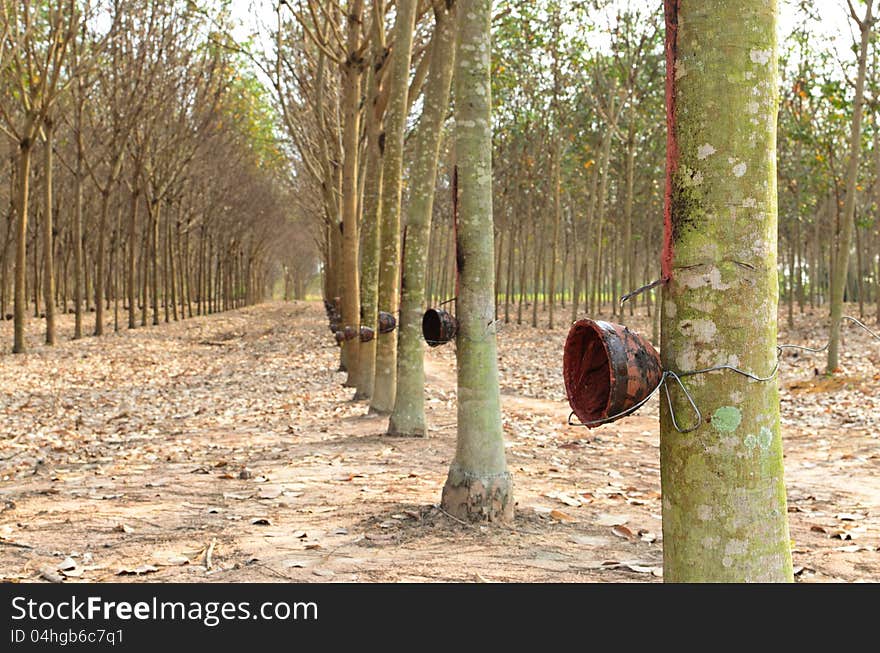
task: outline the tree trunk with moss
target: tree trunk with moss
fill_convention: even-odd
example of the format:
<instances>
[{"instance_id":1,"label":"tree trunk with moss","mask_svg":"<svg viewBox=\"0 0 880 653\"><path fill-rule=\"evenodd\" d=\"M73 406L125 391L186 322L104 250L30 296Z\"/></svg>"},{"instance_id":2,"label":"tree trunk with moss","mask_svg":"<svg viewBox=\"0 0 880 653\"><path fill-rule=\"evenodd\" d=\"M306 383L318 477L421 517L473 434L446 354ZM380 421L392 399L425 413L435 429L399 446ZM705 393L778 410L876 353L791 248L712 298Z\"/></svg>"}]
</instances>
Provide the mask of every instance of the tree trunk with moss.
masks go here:
<instances>
[{"instance_id":1,"label":"tree trunk with moss","mask_svg":"<svg viewBox=\"0 0 880 653\"><path fill-rule=\"evenodd\" d=\"M378 310L396 315L398 311L400 280L400 212L401 202L404 140L407 114L410 66L415 18L417 9L415 1L398 3L389 73L389 101L386 120L383 180L381 196L381 244L378 291ZM396 386L397 350L397 334L393 332L384 334L377 333L374 381L369 411L380 414L390 414L394 406Z\"/></svg>"},{"instance_id":2,"label":"tree trunk with moss","mask_svg":"<svg viewBox=\"0 0 880 653\"><path fill-rule=\"evenodd\" d=\"M667 96L669 115L666 214L667 237L663 266L668 281L663 292L662 347L664 369L682 373L718 365L730 365L763 377L772 376L776 366L776 322L778 298L777 242L776 126L778 98L777 71L776 1L666 0L667 36ZM762 383L726 370L682 378L703 418L702 426L684 435L675 429L665 402L661 402L661 475L663 500L664 579L673 582L785 582L793 579L783 471L777 378ZM677 383L669 381L676 419L681 426L691 426L696 419Z\"/></svg>"},{"instance_id":3,"label":"tree trunk with moss","mask_svg":"<svg viewBox=\"0 0 880 653\"><path fill-rule=\"evenodd\" d=\"M405 236L402 292L398 340L397 387L394 409L389 422L388 433L392 435L421 436L426 435L424 401L424 346L421 330L422 315L425 308L425 284L428 261L427 254L440 145L449 100L454 58L454 13L446 8L446 1L435 4L436 23L431 52L431 65L426 84L423 112L414 136L415 150Z\"/></svg>"},{"instance_id":4,"label":"tree trunk with moss","mask_svg":"<svg viewBox=\"0 0 880 653\"><path fill-rule=\"evenodd\" d=\"M831 278L830 299L830 336L826 372L831 375L838 367L839 356L840 330L845 290L847 282L852 236L854 227L859 158L861 144L861 125L862 121L867 54L873 29L873 0L867 0L866 13L861 21L853 11L852 17L858 24L861 35L850 141L846 180L845 203L836 245L836 251Z\"/></svg>"},{"instance_id":5,"label":"tree trunk with moss","mask_svg":"<svg viewBox=\"0 0 880 653\"><path fill-rule=\"evenodd\" d=\"M360 103L363 62L357 58L361 40L360 36L363 16L363 0L350 0L347 13L348 22L347 35L347 58L342 67L342 107L344 123L342 141L343 154L341 207L342 221L341 256L336 260L342 296L342 327L351 326L357 335L360 325L359 259L358 206L358 144L360 136ZM349 377L344 385L353 387L359 360L359 338L344 341L342 358Z\"/></svg>"},{"instance_id":6,"label":"tree trunk with moss","mask_svg":"<svg viewBox=\"0 0 880 653\"><path fill-rule=\"evenodd\" d=\"M372 45L373 70L369 77L367 97L369 101L366 130L366 174L362 223L360 298L361 304L361 320L363 325L373 330L374 336L372 340L360 343L360 358L355 381L356 391L355 400L372 398L374 379L378 307L377 307L381 195L383 175L383 157L381 139L384 110L379 108L380 79L382 63L385 56L385 40L374 35Z\"/></svg>"},{"instance_id":7,"label":"tree trunk with moss","mask_svg":"<svg viewBox=\"0 0 880 653\"><path fill-rule=\"evenodd\" d=\"M458 429L457 448L442 494L442 507L455 517L470 521L508 521L513 519L514 503L511 475L507 470L502 430L494 316L494 257L492 201L491 52L491 0L458 0L455 81L455 126L458 167L458 195L457 262L460 279L457 304L459 327L457 338L457 385Z\"/></svg>"}]
</instances>

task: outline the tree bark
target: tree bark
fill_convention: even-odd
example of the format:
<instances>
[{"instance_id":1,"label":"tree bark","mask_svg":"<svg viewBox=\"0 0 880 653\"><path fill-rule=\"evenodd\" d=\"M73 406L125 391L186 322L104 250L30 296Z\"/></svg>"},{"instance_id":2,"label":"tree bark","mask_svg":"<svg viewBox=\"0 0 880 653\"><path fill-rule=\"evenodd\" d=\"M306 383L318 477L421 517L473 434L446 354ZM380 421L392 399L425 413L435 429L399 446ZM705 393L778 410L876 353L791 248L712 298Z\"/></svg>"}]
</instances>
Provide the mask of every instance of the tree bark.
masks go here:
<instances>
[{"instance_id":1,"label":"tree bark","mask_svg":"<svg viewBox=\"0 0 880 653\"><path fill-rule=\"evenodd\" d=\"M128 310L129 319L128 328L133 330L137 325L136 312L137 308L136 283L136 267L135 263L136 253L136 237L137 215L139 203L139 192L136 185L132 190L130 208L128 238L128 261L127 292L129 305Z\"/></svg>"},{"instance_id":2,"label":"tree bark","mask_svg":"<svg viewBox=\"0 0 880 653\"><path fill-rule=\"evenodd\" d=\"M836 244L836 253L832 275L832 282L830 292L830 336L826 372L831 375L838 367L839 361L840 328L843 311L844 294L847 282L848 264L854 224L856 195L857 189L859 156L861 148L861 126L862 122L867 53L870 45L874 19L872 12L874 0L867 0L865 17L859 24L861 35L858 63L858 71L856 83L846 180L846 190L843 213L841 217L840 230Z\"/></svg>"},{"instance_id":3,"label":"tree bark","mask_svg":"<svg viewBox=\"0 0 880 653\"><path fill-rule=\"evenodd\" d=\"M553 195L554 211L552 235L551 250L549 262L549 283L548 328L552 330L554 326L554 306L556 302L556 272L558 260L559 230L561 219L561 159L562 155L561 148L561 135L557 133L554 137L553 152Z\"/></svg>"},{"instance_id":4,"label":"tree bark","mask_svg":"<svg viewBox=\"0 0 880 653\"><path fill-rule=\"evenodd\" d=\"M16 240L16 259L14 283L14 336L13 353L25 353L27 349L25 332L27 316L26 280L27 228L30 172L30 167L33 141L28 138L19 143L18 182L16 209L18 216L18 228Z\"/></svg>"},{"instance_id":5,"label":"tree bark","mask_svg":"<svg viewBox=\"0 0 880 653\"><path fill-rule=\"evenodd\" d=\"M793 579L780 434L778 386L776 376L776 326L778 305L776 131L778 105L776 3L754 0L731 3L724 0L666 0L667 38L667 96L669 124L666 199L666 234L661 348L664 368L682 374L711 366L730 365L770 379L761 383L727 370L681 378L704 418L701 427L684 435L675 429L667 402L661 402L661 476L663 500L664 579L668 582L787 582ZM697 418L676 382L668 378L675 418L681 426L692 426Z\"/></svg>"},{"instance_id":6,"label":"tree bark","mask_svg":"<svg viewBox=\"0 0 880 653\"><path fill-rule=\"evenodd\" d=\"M81 339L83 331L83 272L84 268L83 251L83 203L84 161L85 157L82 130L82 101L77 103L76 124L76 146L75 197L73 235L74 265L74 308L75 316L74 339Z\"/></svg>"},{"instance_id":7,"label":"tree bark","mask_svg":"<svg viewBox=\"0 0 880 653\"><path fill-rule=\"evenodd\" d=\"M342 187L342 256L337 261L341 283L342 299L342 327L351 326L358 334L360 325L359 256L358 197L358 162L360 130L360 100L363 62L355 59L360 43L360 34L363 15L363 0L350 0L347 13L348 18L347 37L347 59L342 68L343 152ZM355 372L359 363L359 338L356 337L343 343L343 360L349 375L345 385L350 387L354 385Z\"/></svg>"},{"instance_id":8,"label":"tree bark","mask_svg":"<svg viewBox=\"0 0 880 653\"><path fill-rule=\"evenodd\" d=\"M360 298L362 324L377 332L379 252L382 184L383 176L382 128L384 109L379 107L380 74L377 70L385 53L385 45L377 40L372 43L373 53L373 71L370 77L367 96L370 100L366 127L367 147L366 156L367 160L362 222ZM376 339L375 334L373 339L360 345L360 358L355 380L355 399L370 399L373 392L375 365Z\"/></svg>"},{"instance_id":9,"label":"tree bark","mask_svg":"<svg viewBox=\"0 0 880 653\"><path fill-rule=\"evenodd\" d=\"M403 161L410 65L417 2L398 3L389 74L389 98L386 121L383 180L381 196L381 243L378 285L378 309L397 316L400 298L401 208ZM393 411L397 384L397 332L382 334L377 332L374 381L370 407L371 413L388 414Z\"/></svg>"},{"instance_id":10,"label":"tree bark","mask_svg":"<svg viewBox=\"0 0 880 653\"><path fill-rule=\"evenodd\" d=\"M55 284L54 261L53 226L53 199L52 195L53 187L53 123L47 119L44 123L43 127L45 138L44 149L44 208L43 231L44 261L43 286L46 322L46 329L45 340L47 345L54 345L56 340L55 327Z\"/></svg>"},{"instance_id":11,"label":"tree bark","mask_svg":"<svg viewBox=\"0 0 880 653\"><path fill-rule=\"evenodd\" d=\"M98 232L97 267L95 278L95 302L96 306L94 336L103 336L104 318L104 306L106 243L107 219L109 210L110 190L109 185L101 195L100 218Z\"/></svg>"},{"instance_id":12,"label":"tree bark","mask_svg":"<svg viewBox=\"0 0 880 653\"><path fill-rule=\"evenodd\" d=\"M491 0L460 0L458 9L455 81L456 148L458 164L459 221L457 231L457 262L459 275L457 357L458 435L456 452L442 494L442 507L455 517L470 521L511 521L514 514L512 479L507 467L502 432L494 316L494 256L492 204L491 49Z\"/></svg>"},{"instance_id":13,"label":"tree bark","mask_svg":"<svg viewBox=\"0 0 880 653\"><path fill-rule=\"evenodd\" d=\"M414 135L414 160L405 234L401 303L398 336L397 385L394 407L387 430L390 435L422 436L426 434L424 403L425 399L424 346L421 330L422 315L425 308L425 288L427 268L427 253L441 140L449 100L455 51L454 13L446 10L445 6L435 12L436 23L432 46L431 63L426 83L423 112Z\"/></svg>"}]
</instances>

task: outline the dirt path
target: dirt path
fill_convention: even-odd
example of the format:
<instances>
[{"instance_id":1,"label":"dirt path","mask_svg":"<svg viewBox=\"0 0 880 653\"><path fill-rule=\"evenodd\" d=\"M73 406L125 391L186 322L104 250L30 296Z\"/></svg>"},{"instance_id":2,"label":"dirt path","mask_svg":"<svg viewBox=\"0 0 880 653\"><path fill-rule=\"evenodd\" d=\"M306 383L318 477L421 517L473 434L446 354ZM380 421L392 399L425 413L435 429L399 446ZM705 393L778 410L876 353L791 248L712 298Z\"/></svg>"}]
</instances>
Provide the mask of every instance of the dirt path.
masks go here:
<instances>
[{"instance_id":1,"label":"dirt path","mask_svg":"<svg viewBox=\"0 0 880 653\"><path fill-rule=\"evenodd\" d=\"M338 356L317 303L271 304L179 323L36 349L25 357L0 356L0 578L16 581L44 578L68 566L66 582L99 581L551 581L660 581L662 564L656 401L635 417L592 431L569 427L558 367L565 328L552 331L506 326L499 341L508 460L516 481L517 521L513 528L462 525L436 509L455 442L454 352L451 346L428 352L428 418L431 438L415 440L384 437L386 419L366 415L366 404L350 402L336 370ZM801 580L880 580L880 460L875 415L859 413L849 425L834 427L822 401L870 403L874 385L829 389L792 376L782 381L796 387L784 395L786 411L811 427L788 425L784 433L795 563ZM3 323L0 338L10 339L10 325Z\"/></svg>"}]
</instances>

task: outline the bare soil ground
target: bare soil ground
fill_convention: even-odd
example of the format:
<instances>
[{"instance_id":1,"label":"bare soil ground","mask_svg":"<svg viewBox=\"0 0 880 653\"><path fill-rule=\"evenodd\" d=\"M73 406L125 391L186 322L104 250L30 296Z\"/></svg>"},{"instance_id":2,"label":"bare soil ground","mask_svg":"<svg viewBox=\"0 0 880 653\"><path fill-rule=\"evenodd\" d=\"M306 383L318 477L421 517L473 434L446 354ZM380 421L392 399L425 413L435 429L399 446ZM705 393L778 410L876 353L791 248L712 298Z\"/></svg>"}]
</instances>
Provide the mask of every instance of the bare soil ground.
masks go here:
<instances>
[{"instance_id":1,"label":"bare soil ground","mask_svg":"<svg viewBox=\"0 0 880 653\"><path fill-rule=\"evenodd\" d=\"M568 408L561 379L561 352L568 325L552 330L501 324L499 346L508 463L516 481L517 517L514 527L464 525L436 507L455 444L454 348L450 345L427 353L429 439L385 437L386 418L367 415L366 403L351 401L320 303L268 303L238 311L72 342L72 316L61 317L59 346L40 346L40 320L30 323L32 352L21 357L0 353L0 579L7 581L99 582L104 581L189 582L296 581L302 582L493 581L660 581L663 572L656 398L634 417L590 431L567 425ZM880 344L847 326L842 373L830 379L813 374L823 356L787 355L782 367L784 445L794 559L799 581L878 581L880 571ZM782 331L780 341L814 345L824 343L824 312L797 317L796 329ZM626 319L639 332L651 334L647 316ZM0 343L11 343L11 323L0 323Z\"/></svg>"}]
</instances>

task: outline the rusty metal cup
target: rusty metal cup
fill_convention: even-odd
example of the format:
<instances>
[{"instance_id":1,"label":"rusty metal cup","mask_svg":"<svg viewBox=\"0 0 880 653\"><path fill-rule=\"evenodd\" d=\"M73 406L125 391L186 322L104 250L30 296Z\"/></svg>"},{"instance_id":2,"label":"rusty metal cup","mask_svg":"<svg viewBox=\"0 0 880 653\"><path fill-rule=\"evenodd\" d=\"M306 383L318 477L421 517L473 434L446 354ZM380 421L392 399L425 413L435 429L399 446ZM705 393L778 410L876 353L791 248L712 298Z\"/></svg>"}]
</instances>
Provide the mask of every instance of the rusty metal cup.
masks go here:
<instances>
[{"instance_id":1,"label":"rusty metal cup","mask_svg":"<svg viewBox=\"0 0 880 653\"><path fill-rule=\"evenodd\" d=\"M335 333L336 341L341 344L343 342L352 340L358 337L358 331L352 326L345 326L344 328L338 329Z\"/></svg>"},{"instance_id":2,"label":"rusty metal cup","mask_svg":"<svg viewBox=\"0 0 880 653\"><path fill-rule=\"evenodd\" d=\"M380 334L385 334L393 332L397 327L396 318L391 313L380 311L378 314L378 329Z\"/></svg>"},{"instance_id":3,"label":"rusty metal cup","mask_svg":"<svg viewBox=\"0 0 880 653\"><path fill-rule=\"evenodd\" d=\"M647 398L657 387L663 376L659 354L647 340L622 325L583 318L572 325L565 343L563 362L563 373L567 397L574 414L589 428L598 427L598 422L613 421L623 412Z\"/></svg>"},{"instance_id":4,"label":"rusty metal cup","mask_svg":"<svg viewBox=\"0 0 880 653\"><path fill-rule=\"evenodd\" d=\"M441 309L434 309L432 308L427 310L423 316L422 325L423 336L428 345L433 347L448 343L455 338L458 330L458 324L457 319L447 312Z\"/></svg>"},{"instance_id":5,"label":"rusty metal cup","mask_svg":"<svg viewBox=\"0 0 880 653\"><path fill-rule=\"evenodd\" d=\"M372 328L365 326L360 326L360 342L369 342L373 340L374 336L374 331Z\"/></svg>"}]
</instances>

